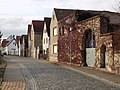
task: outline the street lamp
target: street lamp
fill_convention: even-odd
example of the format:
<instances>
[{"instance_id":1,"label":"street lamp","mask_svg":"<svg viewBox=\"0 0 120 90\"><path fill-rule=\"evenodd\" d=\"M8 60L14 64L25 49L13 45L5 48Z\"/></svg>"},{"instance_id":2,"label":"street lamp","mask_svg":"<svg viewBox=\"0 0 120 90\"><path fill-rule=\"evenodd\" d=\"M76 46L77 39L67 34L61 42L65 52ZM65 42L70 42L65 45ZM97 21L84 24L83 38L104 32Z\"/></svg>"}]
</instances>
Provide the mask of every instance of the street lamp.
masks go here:
<instances>
[{"instance_id":1,"label":"street lamp","mask_svg":"<svg viewBox=\"0 0 120 90\"><path fill-rule=\"evenodd\" d=\"M70 66L72 62L71 63L72 59L71 61L72 58L71 53L71 43L72 45L71 38L71 34L72 28L71 26L69 30L70 32Z\"/></svg>"}]
</instances>

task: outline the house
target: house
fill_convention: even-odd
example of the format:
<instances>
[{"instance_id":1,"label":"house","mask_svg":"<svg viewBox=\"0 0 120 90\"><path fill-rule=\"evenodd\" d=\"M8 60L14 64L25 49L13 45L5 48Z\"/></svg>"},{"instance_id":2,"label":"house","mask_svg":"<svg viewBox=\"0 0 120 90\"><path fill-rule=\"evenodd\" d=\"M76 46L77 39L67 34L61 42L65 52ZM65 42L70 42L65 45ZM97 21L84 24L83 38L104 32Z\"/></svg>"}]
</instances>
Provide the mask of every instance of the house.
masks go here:
<instances>
[{"instance_id":1,"label":"house","mask_svg":"<svg viewBox=\"0 0 120 90\"><path fill-rule=\"evenodd\" d=\"M50 42L49 57L49 61L58 62L58 33L59 27L58 26L58 22L65 17L75 12L75 10L63 9L58 9L54 8L52 15L52 17L50 27Z\"/></svg>"},{"instance_id":2,"label":"house","mask_svg":"<svg viewBox=\"0 0 120 90\"><path fill-rule=\"evenodd\" d=\"M50 32L50 26L51 18L45 17L44 19L44 23L43 36L43 41L42 42L43 46L42 44L43 48L43 51L44 59L48 58L48 52L49 46Z\"/></svg>"},{"instance_id":3,"label":"house","mask_svg":"<svg viewBox=\"0 0 120 90\"><path fill-rule=\"evenodd\" d=\"M16 36L16 41L18 48L18 56L20 56L20 48L21 50L20 43L20 36Z\"/></svg>"},{"instance_id":4,"label":"house","mask_svg":"<svg viewBox=\"0 0 120 90\"><path fill-rule=\"evenodd\" d=\"M108 71L111 72L116 73L120 73L120 52L119 54L120 48L119 49L120 43L120 24L119 26L120 21L120 17L119 13L117 13L106 11L89 11L76 10L76 12L65 17L61 20L60 20L58 24L59 28L58 43L58 61L72 64L79 66L86 66L98 68L100 69L103 68Z\"/></svg>"},{"instance_id":5,"label":"house","mask_svg":"<svg viewBox=\"0 0 120 90\"><path fill-rule=\"evenodd\" d=\"M40 56L42 53L42 37L43 31L44 21L36 20L32 20L31 29L30 33L31 31L30 35L31 33L30 37L31 35L30 40L30 45L31 43L30 47L31 51L30 51L32 59L33 58L38 58L36 59L40 58Z\"/></svg>"},{"instance_id":6,"label":"house","mask_svg":"<svg viewBox=\"0 0 120 90\"><path fill-rule=\"evenodd\" d=\"M15 37L15 35L10 35L8 38L3 40L2 43L3 50L2 53L4 53L8 55L18 55L18 48L17 43Z\"/></svg>"},{"instance_id":7,"label":"house","mask_svg":"<svg viewBox=\"0 0 120 90\"><path fill-rule=\"evenodd\" d=\"M28 36L27 35L23 35L20 37L21 49L21 56L26 57L28 56Z\"/></svg>"},{"instance_id":8,"label":"house","mask_svg":"<svg viewBox=\"0 0 120 90\"><path fill-rule=\"evenodd\" d=\"M29 23L28 28L28 33L27 31L28 39L28 57L31 57L31 52L30 54L31 48L31 41L30 43L31 37L31 25Z\"/></svg>"}]
</instances>

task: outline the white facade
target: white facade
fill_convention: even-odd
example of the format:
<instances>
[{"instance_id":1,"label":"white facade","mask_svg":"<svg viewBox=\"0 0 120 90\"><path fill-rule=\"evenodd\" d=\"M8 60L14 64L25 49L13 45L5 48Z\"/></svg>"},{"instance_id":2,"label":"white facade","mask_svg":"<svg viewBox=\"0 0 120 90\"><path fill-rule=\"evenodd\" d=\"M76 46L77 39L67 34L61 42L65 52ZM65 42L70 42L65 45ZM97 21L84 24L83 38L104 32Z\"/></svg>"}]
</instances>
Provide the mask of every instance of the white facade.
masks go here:
<instances>
[{"instance_id":1,"label":"white facade","mask_svg":"<svg viewBox=\"0 0 120 90\"><path fill-rule=\"evenodd\" d=\"M9 55L18 55L18 47L15 39L12 40L12 41L7 44L8 52Z\"/></svg>"},{"instance_id":2,"label":"white facade","mask_svg":"<svg viewBox=\"0 0 120 90\"><path fill-rule=\"evenodd\" d=\"M49 38L46 28L46 23L44 23L43 38L43 50L44 54L47 54L47 50L49 47Z\"/></svg>"},{"instance_id":3,"label":"white facade","mask_svg":"<svg viewBox=\"0 0 120 90\"><path fill-rule=\"evenodd\" d=\"M8 55L18 55L18 47L15 39L14 39L10 41L9 41L3 49L2 53L6 53Z\"/></svg>"},{"instance_id":4,"label":"white facade","mask_svg":"<svg viewBox=\"0 0 120 90\"><path fill-rule=\"evenodd\" d=\"M31 35L30 39L31 37L30 43L31 43L30 47L31 51L30 54L31 52L31 57L34 58L35 58L35 53L34 40L34 32L33 23L31 26Z\"/></svg>"}]
</instances>

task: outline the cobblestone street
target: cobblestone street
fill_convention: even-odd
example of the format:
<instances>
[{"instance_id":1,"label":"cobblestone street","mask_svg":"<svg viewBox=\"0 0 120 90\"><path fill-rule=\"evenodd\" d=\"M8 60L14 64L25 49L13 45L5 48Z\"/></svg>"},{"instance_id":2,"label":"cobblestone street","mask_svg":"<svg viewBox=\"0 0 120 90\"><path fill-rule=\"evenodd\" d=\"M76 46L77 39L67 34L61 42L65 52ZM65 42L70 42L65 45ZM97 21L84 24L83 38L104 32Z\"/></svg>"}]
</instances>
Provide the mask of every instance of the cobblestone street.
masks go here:
<instances>
[{"instance_id":1,"label":"cobblestone street","mask_svg":"<svg viewBox=\"0 0 120 90\"><path fill-rule=\"evenodd\" d=\"M83 74L81 74L77 72L67 69L58 65L50 64L49 62L41 60L37 60L33 59L20 57L14 56L7 56L7 61L9 61L14 62L20 66L22 72L26 82L26 90L120 90L120 87L114 86L110 84L107 84L103 82L90 77Z\"/></svg>"}]
</instances>

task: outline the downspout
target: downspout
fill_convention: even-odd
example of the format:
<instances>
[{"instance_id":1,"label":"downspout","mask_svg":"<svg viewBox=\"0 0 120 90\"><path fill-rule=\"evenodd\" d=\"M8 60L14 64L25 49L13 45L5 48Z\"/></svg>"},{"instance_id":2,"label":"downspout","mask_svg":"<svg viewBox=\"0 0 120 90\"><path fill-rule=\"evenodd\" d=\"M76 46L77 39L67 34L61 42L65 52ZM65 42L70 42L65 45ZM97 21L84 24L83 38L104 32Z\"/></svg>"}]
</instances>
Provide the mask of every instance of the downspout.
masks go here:
<instances>
[{"instance_id":1,"label":"downspout","mask_svg":"<svg viewBox=\"0 0 120 90\"><path fill-rule=\"evenodd\" d=\"M112 43L113 49L113 62L112 66L114 66L114 35L112 35L112 39L113 39Z\"/></svg>"}]
</instances>

